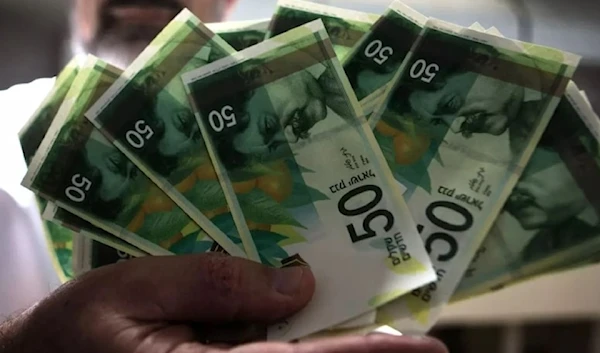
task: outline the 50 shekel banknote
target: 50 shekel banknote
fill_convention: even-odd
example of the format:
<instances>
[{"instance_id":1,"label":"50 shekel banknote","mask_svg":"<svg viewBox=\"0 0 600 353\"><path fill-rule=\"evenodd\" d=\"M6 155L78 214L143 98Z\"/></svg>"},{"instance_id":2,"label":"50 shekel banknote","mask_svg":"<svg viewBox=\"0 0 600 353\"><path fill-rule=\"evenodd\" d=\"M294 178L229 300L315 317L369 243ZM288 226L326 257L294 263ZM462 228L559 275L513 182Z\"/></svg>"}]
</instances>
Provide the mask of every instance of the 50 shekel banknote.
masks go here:
<instances>
[{"instance_id":1,"label":"50 shekel banknote","mask_svg":"<svg viewBox=\"0 0 600 353\"><path fill-rule=\"evenodd\" d=\"M438 274L438 280L378 310L378 322L388 324L406 332L422 333L433 325L442 307L450 298L468 265L516 183L550 119L579 61L579 57L553 49L540 47L528 53L518 49L513 41L430 18L418 44L408 57L386 93L385 104L372 115L370 121L381 149L396 180L405 186L404 195Z\"/></svg>"},{"instance_id":2,"label":"50 shekel banknote","mask_svg":"<svg viewBox=\"0 0 600 353\"><path fill-rule=\"evenodd\" d=\"M124 251L116 249L110 246L94 241L88 237L84 236L75 236L73 243L74 254L73 263L73 271L76 277L84 274L92 270L105 266L120 263L132 259L136 257Z\"/></svg>"},{"instance_id":3,"label":"50 shekel banknote","mask_svg":"<svg viewBox=\"0 0 600 353\"><path fill-rule=\"evenodd\" d=\"M333 330L352 328L367 326L375 324L376 320L377 320L376 311L366 314L362 315L332 329ZM485 31L485 28L481 26L478 22L474 22L469 28L479 31ZM369 109L363 104L361 104L363 110Z\"/></svg>"},{"instance_id":4,"label":"50 shekel banknote","mask_svg":"<svg viewBox=\"0 0 600 353\"><path fill-rule=\"evenodd\" d=\"M275 11L272 18L266 38L270 38L302 25L318 19L322 20L328 33L338 59L343 62L351 50L372 27L375 22L379 19L379 15L356 11L300 0L279 0Z\"/></svg>"},{"instance_id":5,"label":"50 shekel banknote","mask_svg":"<svg viewBox=\"0 0 600 353\"><path fill-rule=\"evenodd\" d=\"M312 267L319 285L311 303L301 313L269 330L269 339L294 339L329 327L375 308L408 292L419 283L426 284L435 278L412 219L343 71L322 22L317 20L182 76L196 111L196 116L239 231L255 241L263 262L278 266L306 264Z\"/></svg>"},{"instance_id":6,"label":"50 shekel banknote","mask_svg":"<svg viewBox=\"0 0 600 353\"><path fill-rule=\"evenodd\" d=\"M43 214L44 220L49 221L73 232L72 241L72 259L70 268L75 278L91 270L102 266L111 264L137 257L147 256L148 254L127 243L113 235L96 227L67 211L58 207L53 202L48 202Z\"/></svg>"},{"instance_id":7,"label":"50 shekel banknote","mask_svg":"<svg viewBox=\"0 0 600 353\"><path fill-rule=\"evenodd\" d=\"M189 10L183 10L163 30L88 111L86 116L114 145L197 223L213 239L233 256L248 257L254 260L259 259L253 240L239 235L235 226L222 190L207 152L203 138L188 101L180 75L185 72L236 52L232 47L209 30Z\"/></svg>"},{"instance_id":8,"label":"50 shekel banknote","mask_svg":"<svg viewBox=\"0 0 600 353\"><path fill-rule=\"evenodd\" d=\"M456 298L466 297L473 293L485 292L497 287L587 259L600 252L600 191L597 186L600 175L600 120L587 103L575 84L571 81L531 159L490 232L472 262L455 294Z\"/></svg>"},{"instance_id":9,"label":"50 shekel banknote","mask_svg":"<svg viewBox=\"0 0 600 353\"><path fill-rule=\"evenodd\" d=\"M177 206L118 150L84 117L84 113L119 77L121 71L106 64L91 55L78 74L33 160L23 181L23 185L62 208L84 219L94 225L134 245L141 250L154 255L167 255L175 253L187 253L204 252L217 249L213 241Z\"/></svg>"},{"instance_id":10,"label":"50 shekel banknote","mask_svg":"<svg viewBox=\"0 0 600 353\"><path fill-rule=\"evenodd\" d=\"M383 94L396 73L400 70L406 58L418 41L428 18L399 1L395 0L388 8L371 29L354 47L348 55L344 63L344 69L349 79L353 89L368 117L382 102Z\"/></svg>"},{"instance_id":11,"label":"50 shekel banknote","mask_svg":"<svg viewBox=\"0 0 600 353\"><path fill-rule=\"evenodd\" d=\"M59 74L52 89L33 115L19 132L19 138L25 162L29 166L55 116L66 96L79 71L81 63L86 57L75 56L63 69ZM48 221L43 221L42 225L50 256L59 279L63 283L73 278L72 258L73 254L73 239L74 233L69 229ZM46 207L47 201L36 195L36 201L40 214Z\"/></svg>"},{"instance_id":12,"label":"50 shekel banknote","mask_svg":"<svg viewBox=\"0 0 600 353\"><path fill-rule=\"evenodd\" d=\"M480 247L476 252L474 257L452 297L451 302L460 301L526 281L538 276L565 271L596 262L597 255L587 256L576 256L578 258L562 257L560 261L537 261L544 265L533 268L530 263L529 271L521 272L507 265L508 261L513 260L520 255L514 255L509 258L500 259L498 255L508 255L505 239L501 237L503 233L495 231L498 227L496 222ZM556 117L564 103L567 94L574 95L573 87L574 83L570 83L555 113ZM531 43L514 42L523 49L538 50L539 46ZM504 36L497 28L491 27L487 32L497 36ZM507 272L497 271L493 276L490 272L495 264ZM528 164L534 164L538 157L537 148ZM524 232L515 232L514 237L523 237ZM586 95L580 90L581 97L589 104ZM583 119L588 123L596 119ZM506 210L498 217L500 219ZM591 131L599 130L590 128ZM549 135L546 131L544 136Z\"/></svg>"},{"instance_id":13,"label":"50 shekel banknote","mask_svg":"<svg viewBox=\"0 0 600 353\"><path fill-rule=\"evenodd\" d=\"M50 221L65 228L69 229L81 236L86 237L94 241L105 245L133 256L138 257L147 256L148 254L134 246L109 233L97 227L86 221L63 209L62 209L52 202L48 202L42 216L44 220Z\"/></svg>"},{"instance_id":14,"label":"50 shekel banknote","mask_svg":"<svg viewBox=\"0 0 600 353\"><path fill-rule=\"evenodd\" d=\"M495 231L498 227L496 222L480 247L476 252L471 264L467 270L452 297L451 302L455 302L494 291L544 275L569 270L595 262L596 255L573 258L563 256L560 261L538 261L543 266L536 266L534 270L530 265L528 271L522 272L507 265L508 258L501 259L497 256L507 254L504 240L500 235L503 233ZM555 113L556 117L564 103L567 93L574 95L572 87L575 83L570 83ZM531 43L525 43L515 42L515 45L532 50L538 50L539 46ZM498 29L492 27L486 32L499 36L504 36ZM496 271L495 275L489 274L495 264L507 272ZM535 164L538 155L537 148L528 164ZM524 232L515 232L514 237L522 237ZM584 92L580 91L581 96L590 105ZM512 260L520 255L513 255L510 260ZM595 119L583 119L588 122ZM598 129L589 129L593 132ZM486 278L485 274L491 275ZM548 135L546 131L544 136Z\"/></svg>"}]
</instances>

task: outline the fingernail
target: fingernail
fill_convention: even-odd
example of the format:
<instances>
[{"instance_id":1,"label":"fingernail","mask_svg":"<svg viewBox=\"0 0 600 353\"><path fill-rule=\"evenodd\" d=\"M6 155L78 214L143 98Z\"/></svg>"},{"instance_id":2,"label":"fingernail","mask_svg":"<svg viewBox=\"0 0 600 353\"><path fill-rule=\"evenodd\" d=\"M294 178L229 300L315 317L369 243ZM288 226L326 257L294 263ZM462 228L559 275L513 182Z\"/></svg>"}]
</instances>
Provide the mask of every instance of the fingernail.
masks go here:
<instances>
[{"instance_id":1,"label":"fingernail","mask_svg":"<svg viewBox=\"0 0 600 353\"><path fill-rule=\"evenodd\" d=\"M275 290L280 293L289 296L295 295L299 291L300 287L304 273L304 267L288 267L287 268L279 269L274 270L272 281L272 285Z\"/></svg>"}]
</instances>

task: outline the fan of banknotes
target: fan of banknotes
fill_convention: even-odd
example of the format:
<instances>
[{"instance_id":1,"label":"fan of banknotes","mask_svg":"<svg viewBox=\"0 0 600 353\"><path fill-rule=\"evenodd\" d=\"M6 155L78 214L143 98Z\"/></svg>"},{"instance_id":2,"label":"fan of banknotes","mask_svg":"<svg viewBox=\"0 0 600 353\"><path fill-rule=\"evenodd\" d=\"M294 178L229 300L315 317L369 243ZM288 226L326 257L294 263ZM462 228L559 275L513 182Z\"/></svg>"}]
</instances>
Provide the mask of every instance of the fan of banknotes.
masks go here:
<instances>
[{"instance_id":1,"label":"fan of banknotes","mask_svg":"<svg viewBox=\"0 0 600 353\"><path fill-rule=\"evenodd\" d=\"M278 267L310 265L317 279L317 293L307 308L295 316L268 329L268 339L293 340L316 334L335 334L386 325L404 333L424 333L434 325L445 304L547 273L593 263L600 252L599 194L594 186L600 178L600 121L571 78L581 58L564 51L505 38L497 29L476 25L466 28L425 16L395 0L381 16L296 0L281 0L271 20L202 24L190 11L183 10L124 71L92 56L76 57L61 72L52 91L19 135L29 169L22 184L37 194L56 268L65 281L97 267L135 257L221 252Z\"/></svg>"}]
</instances>

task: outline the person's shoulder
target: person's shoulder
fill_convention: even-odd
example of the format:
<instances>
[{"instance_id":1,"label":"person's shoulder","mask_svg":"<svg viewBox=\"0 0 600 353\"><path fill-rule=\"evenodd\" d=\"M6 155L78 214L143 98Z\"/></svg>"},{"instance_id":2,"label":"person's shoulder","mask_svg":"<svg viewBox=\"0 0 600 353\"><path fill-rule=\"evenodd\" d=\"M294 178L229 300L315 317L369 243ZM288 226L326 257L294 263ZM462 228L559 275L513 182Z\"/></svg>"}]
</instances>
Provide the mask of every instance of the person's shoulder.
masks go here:
<instances>
[{"instance_id":1,"label":"person's shoulder","mask_svg":"<svg viewBox=\"0 0 600 353\"><path fill-rule=\"evenodd\" d=\"M35 112L38 107L52 89L56 78L41 78L30 82L15 85L5 90L0 90L0 114L3 118L0 121L0 129L11 134L17 133L20 129L29 119Z\"/></svg>"}]
</instances>

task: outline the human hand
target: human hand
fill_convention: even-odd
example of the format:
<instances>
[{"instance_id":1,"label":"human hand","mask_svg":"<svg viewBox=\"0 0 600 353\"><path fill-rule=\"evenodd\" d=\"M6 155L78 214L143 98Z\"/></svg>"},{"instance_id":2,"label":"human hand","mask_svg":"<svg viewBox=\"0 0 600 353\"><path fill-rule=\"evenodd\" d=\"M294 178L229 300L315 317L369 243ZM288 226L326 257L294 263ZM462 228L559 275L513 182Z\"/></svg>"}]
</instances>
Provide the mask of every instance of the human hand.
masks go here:
<instances>
[{"instance_id":1,"label":"human hand","mask_svg":"<svg viewBox=\"0 0 600 353\"><path fill-rule=\"evenodd\" d=\"M256 335L233 337L237 333L248 333L248 328L275 323L302 309L311 299L315 286L314 277L308 268L295 267L282 269L272 269L247 260L216 254L190 255L189 256L140 258L92 271L58 290L54 294L12 321L0 325L0 351L8 353L19 352L74 353L84 351L91 353L129 353L133 352L156 353L307 353L315 352L330 353L445 353L445 348L434 340L380 335L338 338L293 344L269 342L262 342L233 346L235 344L256 339Z\"/></svg>"}]
</instances>

